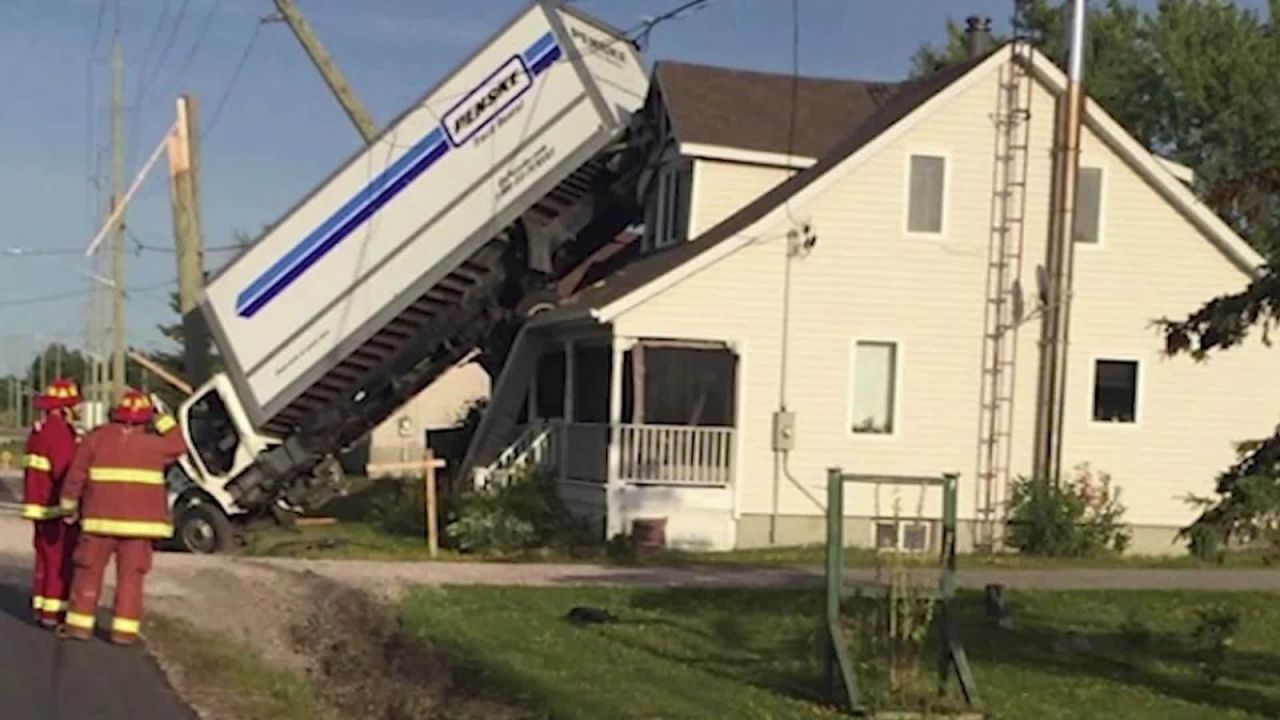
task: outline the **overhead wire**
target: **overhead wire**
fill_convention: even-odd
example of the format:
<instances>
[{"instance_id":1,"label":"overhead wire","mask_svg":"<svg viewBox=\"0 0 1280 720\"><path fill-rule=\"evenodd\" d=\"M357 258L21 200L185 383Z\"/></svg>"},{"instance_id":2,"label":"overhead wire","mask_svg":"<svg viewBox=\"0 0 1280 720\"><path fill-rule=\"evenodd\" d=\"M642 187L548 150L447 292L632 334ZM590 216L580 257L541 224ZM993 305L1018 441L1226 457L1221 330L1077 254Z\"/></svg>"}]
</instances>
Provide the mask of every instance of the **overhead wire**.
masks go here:
<instances>
[{"instance_id":1,"label":"overhead wire","mask_svg":"<svg viewBox=\"0 0 1280 720\"><path fill-rule=\"evenodd\" d=\"M190 68L212 25L213 20L224 0L214 0L191 46L183 60L169 80L164 84L167 89Z\"/></svg>"},{"instance_id":2,"label":"overhead wire","mask_svg":"<svg viewBox=\"0 0 1280 720\"><path fill-rule=\"evenodd\" d=\"M201 129L200 134L202 139L207 139L217 126L228 101L249 59L259 37L264 21L260 19L255 24L254 28L222 94L210 116L210 120L207 126Z\"/></svg>"}]
</instances>

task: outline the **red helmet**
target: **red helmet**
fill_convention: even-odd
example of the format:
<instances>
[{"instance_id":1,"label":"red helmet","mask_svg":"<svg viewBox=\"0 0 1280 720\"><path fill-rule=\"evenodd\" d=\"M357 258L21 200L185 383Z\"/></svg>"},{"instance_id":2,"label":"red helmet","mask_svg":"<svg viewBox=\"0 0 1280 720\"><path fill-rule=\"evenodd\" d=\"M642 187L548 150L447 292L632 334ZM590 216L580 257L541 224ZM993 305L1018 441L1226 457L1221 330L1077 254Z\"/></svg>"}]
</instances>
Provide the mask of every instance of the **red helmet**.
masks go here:
<instances>
[{"instance_id":1,"label":"red helmet","mask_svg":"<svg viewBox=\"0 0 1280 720\"><path fill-rule=\"evenodd\" d=\"M118 405L112 410L111 419L115 422L127 424L144 424L150 422L155 417L155 408L148 395L137 390L129 388L124 393Z\"/></svg>"},{"instance_id":2,"label":"red helmet","mask_svg":"<svg viewBox=\"0 0 1280 720\"><path fill-rule=\"evenodd\" d=\"M35 400L36 408L45 411L73 407L81 403L81 399L78 386L73 379L57 378Z\"/></svg>"}]
</instances>

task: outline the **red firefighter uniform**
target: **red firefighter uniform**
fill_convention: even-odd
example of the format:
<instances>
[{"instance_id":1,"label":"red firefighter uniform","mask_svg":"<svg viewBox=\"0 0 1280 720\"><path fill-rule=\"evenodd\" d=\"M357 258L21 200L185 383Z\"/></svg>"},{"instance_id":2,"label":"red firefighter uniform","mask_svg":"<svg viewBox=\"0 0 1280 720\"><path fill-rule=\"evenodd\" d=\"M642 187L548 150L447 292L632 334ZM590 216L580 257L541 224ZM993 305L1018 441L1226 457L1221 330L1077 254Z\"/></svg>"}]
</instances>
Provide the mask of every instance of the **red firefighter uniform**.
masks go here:
<instances>
[{"instance_id":1,"label":"red firefighter uniform","mask_svg":"<svg viewBox=\"0 0 1280 720\"><path fill-rule=\"evenodd\" d=\"M80 445L61 491L60 506L71 517L78 515L83 526L74 556L75 573L62 635L85 640L92 635L105 566L114 554L117 573L111 641L130 645L138 639L142 610L144 576L151 568L153 540L171 537L172 531L163 469L185 453L186 447L173 419L167 415L158 417L147 395L129 389L112 413L112 422L89 433Z\"/></svg>"},{"instance_id":2,"label":"red firefighter uniform","mask_svg":"<svg viewBox=\"0 0 1280 720\"><path fill-rule=\"evenodd\" d=\"M75 526L62 522L59 499L62 484L76 450L77 438L72 422L74 409L80 402L79 390L73 381L58 378L36 400L36 406L46 414L43 420L35 424L26 443L22 516L33 521L35 558L32 585L33 607L37 622L46 627L56 626L67 607L67 598L72 572L71 555L76 543L78 531Z\"/></svg>"}]
</instances>

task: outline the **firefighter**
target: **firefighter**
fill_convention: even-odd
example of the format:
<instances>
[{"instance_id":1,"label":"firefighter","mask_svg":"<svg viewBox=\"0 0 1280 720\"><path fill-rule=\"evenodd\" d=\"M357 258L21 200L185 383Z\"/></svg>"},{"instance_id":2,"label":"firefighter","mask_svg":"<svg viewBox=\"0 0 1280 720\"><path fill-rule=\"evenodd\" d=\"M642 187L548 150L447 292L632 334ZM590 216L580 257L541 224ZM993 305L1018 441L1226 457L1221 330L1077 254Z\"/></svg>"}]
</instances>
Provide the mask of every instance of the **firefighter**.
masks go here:
<instances>
[{"instance_id":1,"label":"firefighter","mask_svg":"<svg viewBox=\"0 0 1280 720\"><path fill-rule=\"evenodd\" d=\"M59 506L59 492L76 450L77 434L74 425L75 411L80 402L80 393L74 380L56 379L35 400L35 407L43 412L43 418L34 424L26 444L24 463L24 494L21 516L34 522L34 570L32 584L33 607L36 622L47 628L56 627L67 608L67 598L72 572L71 555L75 546L78 530L74 525L62 522Z\"/></svg>"},{"instance_id":2,"label":"firefighter","mask_svg":"<svg viewBox=\"0 0 1280 720\"><path fill-rule=\"evenodd\" d=\"M114 554L117 576L110 640L118 644L133 644L139 638L144 577L151 567L153 541L170 538L173 532L163 470L187 451L173 417L157 414L149 396L129 388L112 412L110 423L91 432L80 445L63 486L59 504L69 522L78 516L83 526L74 556L75 571L70 596L70 607L58 634L76 639L89 639L93 632L97 605L106 564Z\"/></svg>"}]
</instances>

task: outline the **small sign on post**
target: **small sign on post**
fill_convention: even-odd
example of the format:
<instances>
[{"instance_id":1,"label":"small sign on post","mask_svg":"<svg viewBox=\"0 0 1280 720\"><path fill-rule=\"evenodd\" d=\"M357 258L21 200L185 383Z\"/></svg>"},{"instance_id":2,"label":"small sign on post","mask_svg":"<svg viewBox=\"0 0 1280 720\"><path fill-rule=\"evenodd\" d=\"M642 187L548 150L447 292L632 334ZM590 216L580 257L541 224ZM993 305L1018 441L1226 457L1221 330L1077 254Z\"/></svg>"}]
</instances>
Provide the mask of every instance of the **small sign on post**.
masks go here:
<instances>
[{"instance_id":1,"label":"small sign on post","mask_svg":"<svg viewBox=\"0 0 1280 720\"><path fill-rule=\"evenodd\" d=\"M446 465L445 461L435 458L433 451L428 447L424 452L422 461L416 462L399 462L372 464L368 465L366 471L371 474L378 473L403 473L407 475L421 473L424 490L424 510L426 525L426 535L430 556L434 558L438 555L439 542L438 533L436 471Z\"/></svg>"}]
</instances>

